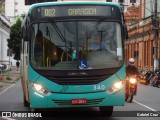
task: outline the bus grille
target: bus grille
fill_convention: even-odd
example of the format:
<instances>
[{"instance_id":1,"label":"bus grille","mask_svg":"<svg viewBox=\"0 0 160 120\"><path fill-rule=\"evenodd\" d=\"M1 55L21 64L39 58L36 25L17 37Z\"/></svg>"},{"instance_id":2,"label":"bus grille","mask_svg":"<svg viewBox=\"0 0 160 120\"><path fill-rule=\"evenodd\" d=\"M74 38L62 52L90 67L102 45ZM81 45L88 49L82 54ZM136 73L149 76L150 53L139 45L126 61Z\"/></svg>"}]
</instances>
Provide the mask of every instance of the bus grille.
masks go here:
<instances>
[{"instance_id":1,"label":"bus grille","mask_svg":"<svg viewBox=\"0 0 160 120\"><path fill-rule=\"evenodd\" d=\"M53 100L53 102L60 106L63 106L72 105L70 100ZM97 99L87 100L87 103L83 105L96 105L101 103L104 99L105 98L99 98L101 99ZM77 104L80 105L82 104ZM75 106L75 105L74 104L74 106Z\"/></svg>"},{"instance_id":2,"label":"bus grille","mask_svg":"<svg viewBox=\"0 0 160 120\"><path fill-rule=\"evenodd\" d=\"M103 81L109 77L110 77L110 75L108 76L100 76L88 77L90 76L82 77L69 77L71 78L63 77L57 77L59 78L50 77L46 76L46 78L58 84L63 85L84 85L97 84Z\"/></svg>"}]
</instances>

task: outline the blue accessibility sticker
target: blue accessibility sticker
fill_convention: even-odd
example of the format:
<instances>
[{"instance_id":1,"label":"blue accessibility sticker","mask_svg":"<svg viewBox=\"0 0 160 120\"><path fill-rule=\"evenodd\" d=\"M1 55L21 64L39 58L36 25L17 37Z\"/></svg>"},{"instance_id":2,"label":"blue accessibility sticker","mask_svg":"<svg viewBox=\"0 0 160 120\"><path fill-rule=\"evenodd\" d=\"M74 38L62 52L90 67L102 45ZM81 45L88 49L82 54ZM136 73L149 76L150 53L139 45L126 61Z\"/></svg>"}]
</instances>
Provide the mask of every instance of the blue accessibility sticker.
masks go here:
<instances>
[{"instance_id":1,"label":"blue accessibility sticker","mask_svg":"<svg viewBox=\"0 0 160 120\"><path fill-rule=\"evenodd\" d=\"M82 69L88 68L87 60L81 60L79 64L79 68Z\"/></svg>"}]
</instances>

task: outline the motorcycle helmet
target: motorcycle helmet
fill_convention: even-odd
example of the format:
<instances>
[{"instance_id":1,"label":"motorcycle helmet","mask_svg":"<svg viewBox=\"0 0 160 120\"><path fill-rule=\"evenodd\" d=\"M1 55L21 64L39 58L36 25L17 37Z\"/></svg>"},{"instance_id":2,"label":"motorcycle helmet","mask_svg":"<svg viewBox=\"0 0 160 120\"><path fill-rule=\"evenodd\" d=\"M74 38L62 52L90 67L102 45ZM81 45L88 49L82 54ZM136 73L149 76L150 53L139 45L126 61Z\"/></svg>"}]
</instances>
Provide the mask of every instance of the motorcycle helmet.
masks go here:
<instances>
[{"instance_id":1,"label":"motorcycle helmet","mask_svg":"<svg viewBox=\"0 0 160 120\"><path fill-rule=\"evenodd\" d=\"M135 65L135 61L134 58L129 58L129 65Z\"/></svg>"}]
</instances>

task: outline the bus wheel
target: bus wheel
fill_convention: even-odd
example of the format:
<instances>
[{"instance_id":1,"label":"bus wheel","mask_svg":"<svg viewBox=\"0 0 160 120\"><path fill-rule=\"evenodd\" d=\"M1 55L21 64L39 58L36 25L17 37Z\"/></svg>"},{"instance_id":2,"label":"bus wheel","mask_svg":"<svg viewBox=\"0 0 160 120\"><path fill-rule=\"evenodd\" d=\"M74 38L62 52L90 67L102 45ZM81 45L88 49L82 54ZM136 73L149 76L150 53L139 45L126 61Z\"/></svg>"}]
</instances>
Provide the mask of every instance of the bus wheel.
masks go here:
<instances>
[{"instance_id":1,"label":"bus wheel","mask_svg":"<svg viewBox=\"0 0 160 120\"><path fill-rule=\"evenodd\" d=\"M99 107L100 112L102 116L110 117L112 115L113 111L113 106L106 106L102 107Z\"/></svg>"},{"instance_id":2,"label":"bus wheel","mask_svg":"<svg viewBox=\"0 0 160 120\"><path fill-rule=\"evenodd\" d=\"M30 106L30 112L38 112L42 110L39 108L31 108Z\"/></svg>"},{"instance_id":3,"label":"bus wheel","mask_svg":"<svg viewBox=\"0 0 160 120\"><path fill-rule=\"evenodd\" d=\"M23 98L23 103L25 107L29 107L31 105L29 103L26 99L25 94Z\"/></svg>"},{"instance_id":4,"label":"bus wheel","mask_svg":"<svg viewBox=\"0 0 160 120\"><path fill-rule=\"evenodd\" d=\"M30 108L31 113L32 112L36 112L37 110L38 109Z\"/></svg>"}]
</instances>

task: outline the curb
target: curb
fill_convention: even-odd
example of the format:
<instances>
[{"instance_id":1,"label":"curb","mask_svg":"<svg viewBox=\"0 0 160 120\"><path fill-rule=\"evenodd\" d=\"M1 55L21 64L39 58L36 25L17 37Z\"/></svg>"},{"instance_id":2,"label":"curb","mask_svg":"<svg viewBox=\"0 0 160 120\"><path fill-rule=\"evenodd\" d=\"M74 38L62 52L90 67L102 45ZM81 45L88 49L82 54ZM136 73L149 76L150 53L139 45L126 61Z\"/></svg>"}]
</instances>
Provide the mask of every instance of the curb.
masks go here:
<instances>
[{"instance_id":1,"label":"curb","mask_svg":"<svg viewBox=\"0 0 160 120\"><path fill-rule=\"evenodd\" d=\"M4 78L3 80L3 77L0 77L0 82L3 82Z\"/></svg>"}]
</instances>

